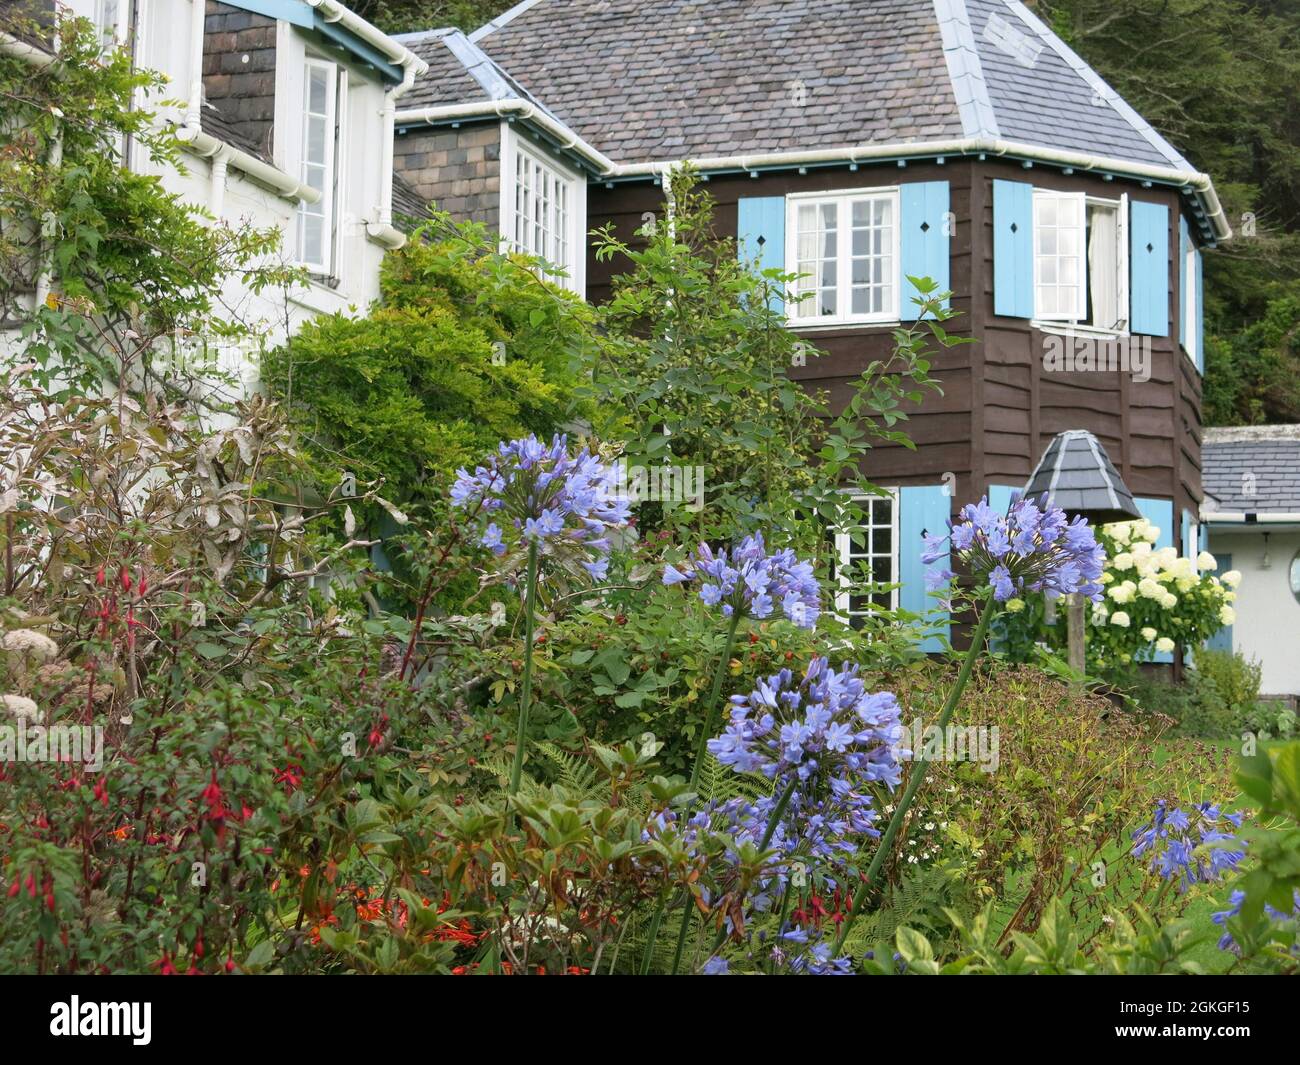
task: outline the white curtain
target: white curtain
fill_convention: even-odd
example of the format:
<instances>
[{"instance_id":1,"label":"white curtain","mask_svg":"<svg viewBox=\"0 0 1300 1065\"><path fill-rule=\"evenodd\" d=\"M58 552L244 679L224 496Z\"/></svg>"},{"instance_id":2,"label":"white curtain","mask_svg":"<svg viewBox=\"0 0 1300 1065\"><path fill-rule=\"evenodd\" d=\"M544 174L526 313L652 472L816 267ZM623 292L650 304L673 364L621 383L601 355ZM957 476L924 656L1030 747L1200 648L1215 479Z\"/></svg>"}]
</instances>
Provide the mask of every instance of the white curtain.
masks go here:
<instances>
[{"instance_id":1,"label":"white curtain","mask_svg":"<svg viewBox=\"0 0 1300 1065\"><path fill-rule=\"evenodd\" d=\"M1091 211L1088 253L1088 276L1093 316L1092 324L1099 328L1111 328L1117 325L1116 316L1118 275L1116 258L1117 238L1117 213L1111 209L1095 209Z\"/></svg>"}]
</instances>

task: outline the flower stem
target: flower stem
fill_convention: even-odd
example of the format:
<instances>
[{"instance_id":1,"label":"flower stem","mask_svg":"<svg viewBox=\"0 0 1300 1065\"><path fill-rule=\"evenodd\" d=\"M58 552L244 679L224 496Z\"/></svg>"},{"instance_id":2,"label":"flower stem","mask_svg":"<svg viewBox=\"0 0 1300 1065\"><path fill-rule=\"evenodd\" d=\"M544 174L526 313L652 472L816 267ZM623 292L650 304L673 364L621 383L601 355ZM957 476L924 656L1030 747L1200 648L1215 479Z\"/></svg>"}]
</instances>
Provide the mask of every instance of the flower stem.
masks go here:
<instances>
[{"instance_id":1,"label":"flower stem","mask_svg":"<svg viewBox=\"0 0 1300 1065\"><path fill-rule=\"evenodd\" d=\"M791 774L791 778L780 798L770 817L758 849L761 852L767 849L776 827L786 810L798 785L799 779L797 774ZM716 953L726 939L727 934L724 926L720 931L714 944L712 953ZM676 974L676 960L672 972Z\"/></svg>"},{"instance_id":2,"label":"flower stem","mask_svg":"<svg viewBox=\"0 0 1300 1065\"><path fill-rule=\"evenodd\" d=\"M916 759L904 792L881 840L868 870L853 899L851 910L842 924L832 952L832 957L838 954L865 902L868 892L873 888L877 874L891 850L894 839L909 808L928 770L928 760ZM951 719L977 659L982 651L990 621L997 610L992 601L985 603L970 645L955 682L944 704L937 722L937 727L941 735Z\"/></svg>"},{"instance_id":3,"label":"flower stem","mask_svg":"<svg viewBox=\"0 0 1300 1065\"><path fill-rule=\"evenodd\" d=\"M722 655L716 671L712 688L706 706L705 718L695 756L689 786L691 792L696 788L706 752L706 745L716 726L717 707L722 685L733 648L738 627L741 618L739 612L733 612L730 622Z\"/></svg>"},{"instance_id":4,"label":"flower stem","mask_svg":"<svg viewBox=\"0 0 1300 1065\"><path fill-rule=\"evenodd\" d=\"M508 794L512 797L517 793L521 778L531 698L531 692L537 581L538 577L538 546L535 540L530 543L528 556L525 616L525 639L524 662L515 751Z\"/></svg>"},{"instance_id":5,"label":"flower stem","mask_svg":"<svg viewBox=\"0 0 1300 1065\"><path fill-rule=\"evenodd\" d=\"M714 681L706 704L705 717L693 764L688 790L693 793L697 786L707 747L707 742L716 726L716 708L741 617L738 611L733 613L730 619L725 645L715 672ZM666 898L661 898L650 926L650 934L641 963L641 975L648 974L652 952L667 902ZM678 938L672 972L676 974L682 953L692 908L688 891L683 893L683 916ZM689 805L683 813L683 820L690 810Z\"/></svg>"}]
</instances>

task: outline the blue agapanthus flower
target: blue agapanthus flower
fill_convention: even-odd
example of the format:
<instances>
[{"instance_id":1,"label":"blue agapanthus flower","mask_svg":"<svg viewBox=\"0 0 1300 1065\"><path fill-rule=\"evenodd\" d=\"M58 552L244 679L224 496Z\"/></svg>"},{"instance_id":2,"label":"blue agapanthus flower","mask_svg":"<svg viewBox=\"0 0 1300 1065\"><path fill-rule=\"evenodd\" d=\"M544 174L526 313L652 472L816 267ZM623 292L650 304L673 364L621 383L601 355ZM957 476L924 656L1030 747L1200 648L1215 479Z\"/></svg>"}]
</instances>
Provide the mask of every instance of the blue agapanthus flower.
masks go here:
<instances>
[{"instance_id":1,"label":"blue agapanthus flower","mask_svg":"<svg viewBox=\"0 0 1300 1065\"><path fill-rule=\"evenodd\" d=\"M582 568L590 578L603 579L607 572L611 532L627 524L630 503L618 489L617 469L587 450L571 457L566 436L556 435L548 447L533 436L502 443L487 465L477 467L473 474L460 468L450 494L456 507L474 510L490 519L479 542L499 556L536 542L543 554L572 569Z\"/></svg>"},{"instance_id":2,"label":"blue agapanthus flower","mask_svg":"<svg viewBox=\"0 0 1300 1065\"><path fill-rule=\"evenodd\" d=\"M1245 890L1235 889L1229 895L1229 909L1212 913L1212 921L1226 929L1218 942L1218 949L1237 951L1237 945L1231 933L1226 930L1227 921L1239 915L1246 898ZM1296 922L1295 928L1300 931L1300 888L1293 892L1293 908L1290 914L1279 910L1266 902L1264 906L1265 915L1272 921L1278 924L1289 922ZM1291 949L1293 954L1300 953L1300 943Z\"/></svg>"},{"instance_id":3,"label":"blue agapanthus flower","mask_svg":"<svg viewBox=\"0 0 1300 1065\"><path fill-rule=\"evenodd\" d=\"M1097 544L1091 526L1080 516L1069 522L1061 509L1053 505L1041 510L1032 500L1015 498L1005 516L989 506L986 498L965 506L947 536L928 535L921 560L929 566L950 551L976 575L988 581L999 603L1016 597L1025 590L1046 592L1049 596L1077 593L1098 601L1103 589L1099 581L1105 561L1104 549ZM946 570L934 570L926 578L932 590L949 581L955 574Z\"/></svg>"},{"instance_id":4,"label":"blue agapanthus flower","mask_svg":"<svg viewBox=\"0 0 1300 1065\"><path fill-rule=\"evenodd\" d=\"M1149 856L1148 866L1164 879L1178 880L1180 892L1193 884L1218 880L1227 872L1235 869L1245 857L1245 844L1225 829L1241 827L1242 817L1239 813L1223 813L1217 805L1206 803L1196 805L1190 814L1179 807L1172 807L1164 800L1158 800L1152 821L1133 833L1134 845L1132 851L1134 857Z\"/></svg>"},{"instance_id":5,"label":"blue agapanthus flower","mask_svg":"<svg viewBox=\"0 0 1300 1065\"><path fill-rule=\"evenodd\" d=\"M724 549L716 553L706 544L700 545L694 558L677 565L666 565L662 582L668 586L698 580L700 599L708 606L721 606L724 616L767 618L777 607L794 624L807 629L815 628L820 609L820 590L810 563L799 560L791 549L782 549L768 555L761 532L747 537L729 553Z\"/></svg>"}]
</instances>

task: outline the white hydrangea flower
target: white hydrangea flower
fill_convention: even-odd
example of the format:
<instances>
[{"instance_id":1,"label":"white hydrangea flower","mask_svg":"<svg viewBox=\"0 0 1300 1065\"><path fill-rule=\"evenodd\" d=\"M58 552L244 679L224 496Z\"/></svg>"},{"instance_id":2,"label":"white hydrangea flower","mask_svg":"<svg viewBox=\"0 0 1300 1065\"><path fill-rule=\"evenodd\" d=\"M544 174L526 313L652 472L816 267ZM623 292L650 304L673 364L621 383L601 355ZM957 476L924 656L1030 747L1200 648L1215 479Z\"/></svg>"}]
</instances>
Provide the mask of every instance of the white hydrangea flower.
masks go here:
<instances>
[{"instance_id":1,"label":"white hydrangea flower","mask_svg":"<svg viewBox=\"0 0 1300 1065\"><path fill-rule=\"evenodd\" d=\"M1123 611L1116 611L1110 617L1110 624L1123 628L1128 628L1130 625L1130 619L1128 614Z\"/></svg>"},{"instance_id":2,"label":"white hydrangea flower","mask_svg":"<svg viewBox=\"0 0 1300 1065\"><path fill-rule=\"evenodd\" d=\"M1126 571L1132 568L1134 564L1133 556L1129 553L1125 552L1116 555L1112 561L1113 568L1120 571Z\"/></svg>"},{"instance_id":3,"label":"white hydrangea flower","mask_svg":"<svg viewBox=\"0 0 1300 1065\"><path fill-rule=\"evenodd\" d=\"M4 694L0 699L9 713L16 717L25 717L39 721L40 713L38 706L32 699L15 694Z\"/></svg>"},{"instance_id":4,"label":"white hydrangea flower","mask_svg":"<svg viewBox=\"0 0 1300 1065\"><path fill-rule=\"evenodd\" d=\"M42 663L53 659L58 653L58 645L51 639L42 633L28 629L15 629L4 634L0 644L7 651L30 656Z\"/></svg>"},{"instance_id":5,"label":"white hydrangea flower","mask_svg":"<svg viewBox=\"0 0 1300 1065\"><path fill-rule=\"evenodd\" d=\"M1219 619L1223 625L1230 625L1234 623L1236 618L1235 611L1231 606L1223 605L1219 612Z\"/></svg>"},{"instance_id":6,"label":"white hydrangea flower","mask_svg":"<svg viewBox=\"0 0 1300 1065\"><path fill-rule=\"evenodd\" d=\"M1212 571L1217 569L1217 561L1213 555L1207 551L1202 551L1198 556L1196 560L1196 564L1199 569L1205 571Z\"/></svg>"},{"instance_id":7,"label":"white hydrangea flower","mask_svg":"<svg viewBox=\"0 0 1300 1065\"><path fill-rule=\"evenodd\" d=\"M1221 581L1229 587L1234 589L1240 584L1242 574L1237 570L1231 570L1221 575Z\"/></svg>"},{"instance_id":8,"label":"white hydrangea flower","mask_svg":"<svg viewBox=\"0 0 1300 1065\"><path fill-rule=\"evenodd\" d=\"M1141 628L1140 633L1143 639L1149 642L1154 641L1158 635L1157 630L1149 626Z\"/></svg>"},{"instance_id":9,"label":"white hydrangea flower","mask_svg":"<svg viewBox=\"0 0 1300 1065\"><path fill-rule=\"evenodd\" d=\"M1022 611L1026 605L1024 600L1019 598L1011 598L1004 604L1007 611L1011 613L1018 613Z\"/></svg>"},{"instance_id":10,"label":"white hydrangea flower","mask_svg":"<svg viewBox=\"0 0 1300 1065\"><path fill-rule=\"evenodd\" d=\"M1155 646L1157 651L1168 653L1172 653L1175 647L1175 643L1173 639L1168 637L1161 637L1156 641Z\"/></svg>"},{"instance_id":11,"label":"white hydrangea flower","mask_svg":"<svg viewBox=\"0 0 1300 1065\"><path fill-rule=\"evenodd\" d=\"M1159 582L1150 577L1144 577L1138 584L1137 588L1140 595L1144 598L1155 600L1159 600L1163 598L1165 593Z\"/></svg>"},{"instance_id":12,"label":"white hydrangea flower","mask_svg":"<svg viewBox=\"0 0 1300 1065\"><path fill-rule=\"evenodd\" d=\"M1128 544L1132 533L1132 528L1134 523L1120 522L1108 526L1105 531L1119 544Z\"/></svg>"},{"instance_id":13,"label":"white hydrangea flower","mask_svg":"<svg viewBox=\"0 0 1300 1065\"><path fill-rule=\"evenodd\" d=\"M1165 569L1169 569L1174 566L1178 558L1176 549L1171 546L1167 546L1158 549L1154 552L1154 556L1161 567Z\"/></svg>"},{"instance_id":14,"label":"white hydrangea flower","mask_svg":"<svg viewBox=\"0 0 1300 1065\"><path fill-rule=\"evenodd\" d=\"M1178 597L1170 593L1165 592L1160 604L1165 609L1171 609L1178 604Z\"/></svg>"}]
</instances>

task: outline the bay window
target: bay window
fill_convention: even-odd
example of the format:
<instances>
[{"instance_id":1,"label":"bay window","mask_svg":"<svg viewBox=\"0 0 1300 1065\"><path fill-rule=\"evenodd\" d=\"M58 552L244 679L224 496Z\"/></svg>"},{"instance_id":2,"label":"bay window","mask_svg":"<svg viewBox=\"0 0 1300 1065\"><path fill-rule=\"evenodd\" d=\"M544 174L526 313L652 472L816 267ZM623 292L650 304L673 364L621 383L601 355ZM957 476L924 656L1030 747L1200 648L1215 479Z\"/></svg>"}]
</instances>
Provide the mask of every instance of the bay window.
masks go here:
<instances>
[{"instance_id":1,"label":"bay window","mask_svg":"<svg viewBox=\"0 0 1300 1065\"><path fill-rule=\"evenodd\" d=\"M898 192L895 188L811 196L789 196L787 230L794 238L788 244L787 271L800 275L793 285L797 299L791 310L792 319L813 324L891 322L899 319L898 267L899 261Z\"/></svg>"},{"instance_id":2,"label":"bay window","mask_svg":"<svg viewBox=\"0 0 1300 1065\"><path fill-rule=\"evenodd\" d=\"M554 278L556 282L581 293L585 250L582 235L585 230L584 183L558 163L527 143L508 126L503 135L504 153L503 164L502 231L511 249L540 259L550 266L563 270L566 276Z\"/></svg>"}]
</instances>

